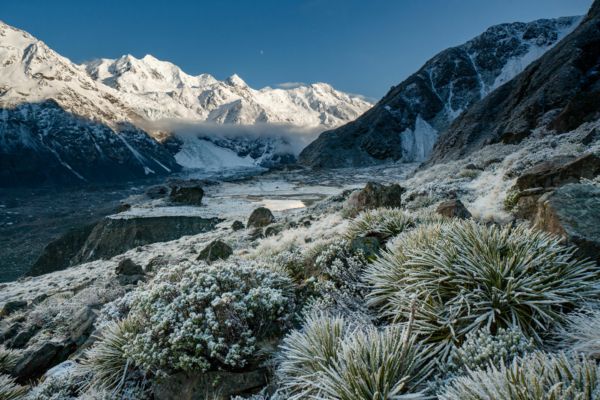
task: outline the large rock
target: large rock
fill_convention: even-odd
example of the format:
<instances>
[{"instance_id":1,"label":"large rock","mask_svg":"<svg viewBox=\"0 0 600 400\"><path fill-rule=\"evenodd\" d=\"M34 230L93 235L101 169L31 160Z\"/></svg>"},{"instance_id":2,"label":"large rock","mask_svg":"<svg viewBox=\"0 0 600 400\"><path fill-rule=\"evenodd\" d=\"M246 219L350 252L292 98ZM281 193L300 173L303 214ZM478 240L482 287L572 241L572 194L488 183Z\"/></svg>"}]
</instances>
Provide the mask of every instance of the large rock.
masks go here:
<instances>
[{"instance_id":1,"label":"large rock","mask_svg":"<svg viewBox=\"0 0 600 400\"><path fill-rule=\"evenodd\" d=\"M200 207L204 192L201 186L202 181L193 179L187 180L173 178L169 178L167 184L171 189L169 197L173 202Z\"/></svg>"},{"instance_id":2,"label":"large rock","mask_svg":"<svg viewBox=\"0 0 600 400\"><path fill-rule=\"evenodd\" d=\"M538 201L538 212L533 222L541 229L563 237L567 246L576 245L579 249L579 254L586 256L600 263L600 188L590 185L570 184L542 196Z\"/></svg>"},{"instance_id":3,"label":"large rock","mask_svg":"<svg viewBox=\"0 0 600 400\"><path fill-rule=\"evenodd\" d=\"M116 275L124 275L128 276L139 275L144 275L144 271L142 267L134 262L130 258L126 258L118 262L118 267L114 270Z\"/></svg>"},{"instance_id":4,"label":"large rock","mask_svg":"<svg viewBox=\"0 0 600 400\"><path fill-rule=\"evenodd\" d=\"M44 247L41 254L35 262L25 274L25 276L37 276L57 271L63 270L69 267L71 259L79 252L96 225L99 223L96 221L87 225L71 228L56 239Z\"/></svg>"},{"instance_id":5,"label":"large rock","mask_svg":"<svg viewBox=\"0 0 600 400\"><path fill-rule=\"evenodd\" d=\"M228 399L232 396L252 389L259 388L266 385L267 381L267 369L260 369L243 373L219 372L196 373L194 374L178 373L167 378L157 380L154 386L154 395L156 400L194 400L217 399Z\"/></svg>"},{"instance_id":6,"label":"large rock","mask_svg":"<svg viewBox=\"0 0 600 400\"><path fill-rule=\"evenodd\" d=\"M537 203L540 197L546 193L554 190L554 188L543 188L539 187L537 188L527 189L522 191L518 193L517 209L516 214L516 218L521 219L529 219L533 217L537 212L538 207Z\"/></svg>"},{"instance_id":7,"label":"large rock","mask_svg":"<svg viewBox=\"0 0 600 400\"><path fill-rule=\"evenodd\" d=\"M100 259L107 259L123 253L136 247L154 243L175 240L187 235L194 235L212 230L221 220L217 218L205 218L197 216L180 215L170 216L129 216L122 214L118 214L104 218L94 229L77 255L71 260L71 266Z\"/></svg>"},{"instance_id":8,"label":"large rock","mask_svg":"<svg viewBox=\"0 0 600 400\"><path fill-rule=\"evenodd\" d=\"M524 172L517 180L516 184L520 191L533 188L540 188L559 187L571 183L579 183L582 178L592 179L600 174L600 158L592 154L587 154L577 158L565 156L553 158L547 161L543 162Z\"/></svg>"},{"instance_id":9,"label":"large rock","mask_svg":"<svg viewBox=\"0 0 600 400\"><path fill-rule=\"evenodd\" d=\"M18 361L11 374L19 378L28 379L38 377L42 375L50 368L65 360L68 356L68 351L64 351L70 347L64 345L66 344L53 341L40 342L23 352L22 356Z\"/></svg>"},{"instance_id":10,"label":"large rock","mask_svg":"<svg viewBox=\"0 0 600 400\"><path fill-rule=\"evenodd\" d=\"M83 307L75 316L69 328L70 336L73 343L78 347L84 344L90 336L94 329L94 324L98 316L95 311L88 307Z\"/></svg>"},{"instance_id":11,"label":"large rock","mask_svg":"<svg viewBox=\"0 0 600 400\"><path fill-rule=\"evenodd\" d=\"M5 303L3 307L0 311L0 317L6 317L18 311L20 311L26 308L28 304L26 301L22 301L16 300L18 301L12 301Z\"/></svg>"},{"instance_id":12,"label":"large rock","mask_svg":"<svg viewBox=\"0 0 600 400\"><path fill-rule=\"evenodd\" d=\"M265 227L273 222L275 218L270 210L264 207L259 207L253 211L248 220L247 224L247 228L260 228Z\"/></svg>"},{"instance_id":13,"label":"large rock","mask_svg":"<svg viewBox=\"0 0 600 400\"><path fill-rule=\"evenodd\" d=\"M368 182L365 187L357 194L356 201L356 208L360 211L368 209L375 209L380 207L395 208L399 208L401 205L401 196L404 191L403 188L396 184L391 184L388 186L373 182Z\"/></svg>"},{"instance_id":14,"label":"large rock","mask_svg":"<svg viewBox=\"0 0 600 400\"><path fill-rule=\"evenodd\" d=\"M231 247L219 240L215 240L210 243L202 250L196 260L203 260L208 262L212 262L220 259L224 260L228 258L233 254L233 250Z\"/></svg>"},{"instance_id":15,"label":"large rock","mask_svg":"<svg viewBox=\"0 0 600 400\"><path fill-rule=\"evenodd\" d=\"M437 209L436 208L436 213L449 218L469 219L473 217L471 214L460 200L455 199L440 203Z\"/></svg>"},{"instance_id":16,"label":"large rock","mask_svg":"<svg viewBox=\"0 0 600 400\"><path fill-rule=\"evenodd\" d=\"M163 185L157 185L159 186L154 186L147 189L145 193L146 196L151 199L157 199L164 198L168 197L171 191L171 188L167 186Z\"/></svg>"}]
</instances>

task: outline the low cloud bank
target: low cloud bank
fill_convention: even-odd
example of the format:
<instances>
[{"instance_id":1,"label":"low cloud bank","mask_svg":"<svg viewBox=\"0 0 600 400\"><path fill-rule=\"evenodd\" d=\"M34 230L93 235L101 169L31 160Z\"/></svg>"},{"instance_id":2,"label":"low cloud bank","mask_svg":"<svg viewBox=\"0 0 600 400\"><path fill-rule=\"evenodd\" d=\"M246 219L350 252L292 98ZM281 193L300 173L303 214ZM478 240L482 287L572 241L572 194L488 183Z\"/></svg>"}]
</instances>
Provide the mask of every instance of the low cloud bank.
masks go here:
<instances>
[{"instance_id":1,"label":"low cloud bank","mask_svg":"<svg viewBox=\"0 0 600 400\"><path fill-rule=\"evenodd\" d=\"M297 156L303 148L316 139L320 133L324 131L323 127L315 127L311 128L303 127L287 123L258 123L250 125L234 124L230 123L222 124L200 121L194 121L174 119L164 119L155 121L141 121L138 125L143 129L155 136L161 136L160 134L168 133L183 137L198 137L207 136L230 139L245 138L283 138L281 146L277 150L281 153L291 153Z\"/></svg>"}]
</instances>

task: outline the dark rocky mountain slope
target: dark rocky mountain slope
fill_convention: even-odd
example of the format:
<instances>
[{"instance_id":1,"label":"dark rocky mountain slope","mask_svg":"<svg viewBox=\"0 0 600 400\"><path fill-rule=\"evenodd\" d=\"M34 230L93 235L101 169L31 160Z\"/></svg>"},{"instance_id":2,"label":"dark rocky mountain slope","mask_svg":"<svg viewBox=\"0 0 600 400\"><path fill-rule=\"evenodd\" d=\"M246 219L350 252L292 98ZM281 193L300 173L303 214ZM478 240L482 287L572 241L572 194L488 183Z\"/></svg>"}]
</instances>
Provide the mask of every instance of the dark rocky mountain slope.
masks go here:
<instances>
[{"instance_id":1,"label":"dark rocky mountain slope","mask_svg":"<svg viewBox=\"0 0 600 400\"><path fill-rule=\"evenodd\" d=\"M553 20L540 20L528 23L503 24L489 28L485 33L460 46L445 50L431 59L416 73L389 91L376 105L356 120L336 129L322 133L319 138L303 150L298 157L298 164L319 167L336 167L361 166L400 161L405 162L425 161L440 133L446 130L456 117L522 71L530 63L551 48L576 27L583 17L567 17Z\"/></svg>"},{"instance_id":2,"label":"dark rocky mountain slope","mask_svg":"<svg viewBox=\"0 0 600 400\"><path fill-rule=\"evenodd\" d=\"M517 143L530 135L538 128L545 127L550 130L560 133L571 131L583 123L600 118L600 1L596 0L584 20L572 33L541 57L530 65L519 75L493 92L480 102L455 120L437 142L425 165L431 165L442 161L460 158L486 145L500 142L509 143Z\"/></svg>"},{"instance_id":3,"label":"dark rocky mountain slope","mask_svg":"<svg viewBox=\"0 0 600 400\"><path fill-rule=\"evenodd\" d=\"M131 125L126 124L119 126L118 133L106 125L71 114L52 101L32 104L27 102L17 107L0 109L0 187L51 185L69 186L113 182L124 182L151 177L164 176L181 169L171 154L153 138Z\"/></svg>"}]
</instances>

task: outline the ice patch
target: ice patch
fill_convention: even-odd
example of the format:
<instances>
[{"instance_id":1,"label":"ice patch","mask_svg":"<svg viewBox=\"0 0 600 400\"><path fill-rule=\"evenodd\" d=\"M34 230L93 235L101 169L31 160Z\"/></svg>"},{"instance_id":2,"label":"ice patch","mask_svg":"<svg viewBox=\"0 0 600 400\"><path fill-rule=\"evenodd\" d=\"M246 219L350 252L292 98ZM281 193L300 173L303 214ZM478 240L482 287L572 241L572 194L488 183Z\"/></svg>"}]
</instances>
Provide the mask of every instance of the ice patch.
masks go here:
<instances>
[{"instance_id":1,"label":"ice patch","mask_svg":"<svg viewBox=\"0 0 600 400\"><path fill-rule=\"evenodd\" d=\"M424 161L431 152L438 137L437 131L419 116L416 119L414 132L408 128L403 132L401 134L401 140L403 152L403 157L402 162L419 162Z\"/></svg>"}]
</instances>

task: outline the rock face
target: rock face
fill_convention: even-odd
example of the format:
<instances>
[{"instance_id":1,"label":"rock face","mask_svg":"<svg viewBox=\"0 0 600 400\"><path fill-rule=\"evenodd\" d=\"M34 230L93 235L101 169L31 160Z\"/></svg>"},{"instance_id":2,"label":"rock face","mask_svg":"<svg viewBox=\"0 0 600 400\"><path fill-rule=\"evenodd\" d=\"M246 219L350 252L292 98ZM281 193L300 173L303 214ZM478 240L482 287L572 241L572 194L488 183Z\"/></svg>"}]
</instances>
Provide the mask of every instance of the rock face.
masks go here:
<instances>
[{"instance_id":1,"label":"rock face","mask_svg":"<svg viewBox=\"0 0 600 400\"><path fill-rule=\"evenodd\" d=\"M202 250L196 260L203 260L208 262L212 262L220 259L224 260L228 258L233 254L233 250L231 247L219 240L214 240Z\"/></svg>"},{"instance_id":2,"label":"rock face","mask_svg":"<svg viewBox=\"0 0 600 400\"><path fill-rule=\"evenodd\" d=\"M537 60L532 63L519 75L494 91L481 101L458 117L440 137L427 161L425 166L444 161L459 159L489 144L498 143L517 143L531 134L534 129L546 125L560 133L577 127L582 123L594 118L600 104L600 65L597 61L600 57L600 2L596 0L585 18L573 32Z\"/></svg>"},{"instance_id":3,"label":"rock face","mask_svg":"<svg viewBox=\"0 0 600 400\"><path fill-rule=\"evenodd\" d=\"M232 229L235 231L241 230L245 228L244 224L240 221L237 220L232 223Z\"/></svg>"},{"instance_id":4,"label":"rock face","mask_svg":"<svg viewBox=\"0 0 600 400\"><path fill-rule=\"evenodd\" d=\"M65 344L52 341L45 341L37 344L26 350L21 358L13 369L11 374L20 378L33 378L41 376L47 370L53 366L65 360L69 354L70 346L66 352Z\"/></svg>"},{"instance_id":5,"label":"rock face","mask_svg":"<svg viewBox=\"0 0 600 400\"><path fill-rule=\"evenodd\" d=\"M116 134L108 125L83 119L64 110L52 101L34 104L24 103L13 109L0 109L0 135L3 139L0 143L0 187L53 185L60 186L87 185L97 183L116 183L167 175L181 169L171 154L153 138L131 125L120 125Z\"/></svg>"},{"instance_id":6,"label":"rock face","mask_svg":"<svg viewBox=\"0 0 600 400\"><path fill-rule=\"evenodd\" d=\"M248 220L246 228L260 228L268 226L269 224L273 222L275 218L270 210L264 207L259 207L253 211Z\"/></svg>"},{"instance_id":7,"label":"rock face","mask_svg":"<svg viewBox=\"0 0 600 400\"><path fill-rule=\"evenodd\" d=\"M157 400L193 400L216 399L228 399L232 396L248 390L264 386L267 382L267 369L262 369L243 373L219 372L212 372L193 374L178 373L167 378L158 380L154 387L154 395ZM215 385L212 383L219 382Z\"/></svg>"},{"instance_id":8,"label":"rock face","mask_svg":"<svg viewBox=\"0 0 600 400\"><path fill-rule=\"evenodd\" d=\"M180 179L174 179L170 178L168 181L168 185L171 189L169 196L170 200L177 203L186 204L184 205L200 206L204 193L199 180L191 180L187 181Z\"/></svg>"},{"instance_id":9,"label":"rock face","mask_svg":"<svg viewBox=\"0 0 600 400\"><path fill-rule=\"evenodd\" d=\"M368 182L365 187L365 188L358 192L353 193L349 202L356 213L363 210L374 209L381 207L392 208L400 208L401 204L401 196L404 191L403 188L396 184L391 184L388 186L373 182Z\"/></svg>"},{"instance_id":10,"label":"rock face","mask_svg":"<svg viewBox=\"0 0 600 400\"><path fill-rule=\"evenodd\" d=\"M0 311L0 317L5 317L10 315L27 307L27 302L25 301L12 301L5 303L3 307Z\"/></svg>"},{"instance_id":11,"label":"rock face","mask_svg":"<svg viewBox=\"0 0 600 400\"><path fill-rule=\"evenodd\" d=\"M370 110L357 119L337 129L322 133L319 138L304 149L298 157L298 164L316 167L336 167L361 166L400 161L407 162L424 161L431 151L439 135L446 130L452 121L495 89L506 83L520 72L532 61L554 46L581 21L581 17L570 17L553 20L540 20L529 23L503 24L489 28L485 33L460 46L445 50L427 62L420 70L398 85L394 87Z\"/></svg>"},{"instance_id":12,"label":"rock face","mask_svg":"<svg viewBox=\"0 0 600 400\"><path fill-rule=\"evenodd\" d=\"M569 184L542 196L538 201L538 212L533 222L541 229L563 237L568 246L578 246L579 254L590 258L600 264L600 188L591 185Z\"/></svg>"},{"instance_id":13,"label":"rock face","mask_svg":"<svg viewBox=\"0 0 600 400\"><path fill-rule=\"evenodd\" d=\"M569 183L579 183L581 178L592 179L600 174L600 158L590 153L577 158L564 156L555 158L541 163L526 171L518 178L516 184L520 191L533 188L540 188L559 187Z\"/></svg>"},{"instance_id":14,"label":"rock face","mask_svg":"<svg viewBox=\"0 0 600 400\"><path fill-rule=\"evenodd\" d=\"M52 242L45 246L40 255L36 261L25 274L25 276L37 276L57 271L63 270L69 267L71 259L80 251L84 244L98 222L94 222L84 226L71 228Z\"/></svg>"},{"instance_id":15,"label":"rock face","mask_svg":"<svg viewBox=\"0 0 600 400\"><path fill-rule=\"evenodd\" d=\"M212 230L221 220L217 218L206 218L195 216L167 216L147 217L123 216L123 213L104 218L94 229L79 252L71 261L71 266L104 258L110 258L136 247L154 243L175 240L187 235L193 235Z\"/></svg>"},{"instance_id":16,"label":"rock face","mask_svg":"<svg viewBox=\"0 0 600 400\"><path fill-rule=\"evenodd\" d=\"M451 200L440 203L437 209L436 208L436 213L449 218L469 219L473 217L471 214L460 200L454 199L456 200Z\"/></svg>"},{"instance_id":17,"label":"rock face","mask_svg":"<svg viewBox=\"0 0 600 400\"><path fill-rule=\"evenodd\" d=\"M94 323L97 318L97 314L91 308L87 307L83 307L75 316L68 330L71 332L71 339L75 346L79 347L85 343L94 330Z\"/></svg>"}]
</instances>

